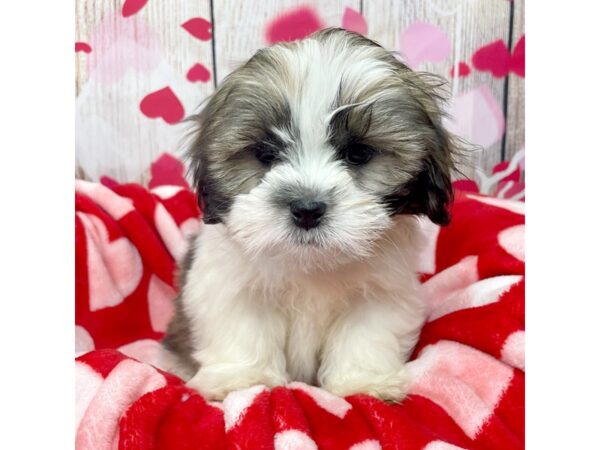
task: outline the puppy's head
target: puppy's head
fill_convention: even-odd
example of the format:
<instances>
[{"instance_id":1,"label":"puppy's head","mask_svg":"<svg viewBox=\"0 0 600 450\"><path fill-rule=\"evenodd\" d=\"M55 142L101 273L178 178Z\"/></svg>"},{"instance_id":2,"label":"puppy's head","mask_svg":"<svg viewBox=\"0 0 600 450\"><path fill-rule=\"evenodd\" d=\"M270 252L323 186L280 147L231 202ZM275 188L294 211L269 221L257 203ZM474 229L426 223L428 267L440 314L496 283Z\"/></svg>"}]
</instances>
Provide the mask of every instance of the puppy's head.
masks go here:
<instances>
[{"instance_id":1,"label":"puppy's head","mask_svg":"<svg viewBox=\"0 0 600 450\"><path fill-rule=\"evenodd\" d=\"M393 225L395 214L427 215L434 223L445 225L449 220L447 208L452 196L450 175L453 168L453 138L442 128L438 89L442 85L434 77L413 72L379 45L359 35L337 29L329 29L297 42L277 45L260 51L245 64L226 78L200 114L194 117L197 126L189 155L200 204L203 208L205 224L223 223L232 237L251 256L277 256L305 267L323 267L363 257L368 254L377 238Z\"/></svg>"}]
</instances>

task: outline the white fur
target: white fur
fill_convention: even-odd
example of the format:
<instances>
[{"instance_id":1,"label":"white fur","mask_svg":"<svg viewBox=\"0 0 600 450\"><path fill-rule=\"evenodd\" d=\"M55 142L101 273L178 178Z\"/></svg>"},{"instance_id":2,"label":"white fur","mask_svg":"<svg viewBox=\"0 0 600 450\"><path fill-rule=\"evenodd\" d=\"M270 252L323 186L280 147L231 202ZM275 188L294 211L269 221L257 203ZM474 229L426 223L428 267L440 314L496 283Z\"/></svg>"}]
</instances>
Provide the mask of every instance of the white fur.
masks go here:
<instances>
[{"instance_id":1,"label":"white fur","mask_svg":"<svg viewBox=\"0 0 600 450\"><path fill-rule=\"evenodd\" d=\"M307 272L274 265L271 260L257 261L246 256L230 238L224 225L208 225L195 242L197 256L189 272L183 298L185 309L193 324L196 352L194 356L203 366L188 384L210 398L223 399L230 391L258 384L277 386L293 380L318 383L337 395L365 392L385 398L398 399L404 395L407 381L404 366L416 341L423 319L421 303L417 294L418 283L410 262L414 260L414 246L417 239L414 219L403 217L394 219L395 225L378 239L370 256L330 271Z\"/></svg>"}]
</instances>

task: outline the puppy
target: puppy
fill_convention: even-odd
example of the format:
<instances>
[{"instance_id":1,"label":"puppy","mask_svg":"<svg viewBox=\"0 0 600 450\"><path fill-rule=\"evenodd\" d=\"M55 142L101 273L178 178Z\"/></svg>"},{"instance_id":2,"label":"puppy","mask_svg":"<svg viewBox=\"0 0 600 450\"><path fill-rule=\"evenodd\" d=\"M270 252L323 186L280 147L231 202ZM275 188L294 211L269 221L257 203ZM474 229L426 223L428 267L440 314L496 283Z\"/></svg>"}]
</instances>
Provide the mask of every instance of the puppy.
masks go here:
<instances>
[{"instance_id":1,"label":"puppy","mask_svg":"<svg viewBox=\"0 0 600 450\"><path fill-rule=\"evenodd\" d=\"M408 380L405 365L416 342L424 317L414 265L418 243L417 216L422 215L443 226L449 222L447 208L452 198L451 177L455 140L441 125L439 83L435 77L414 72L372 40L340 29L328 29L296 42L279 44L259 51L249 61L226 78L194 121L194 139L188 154L205 226L192 243L181 273L182 290L164 342L166 367L188 380L188 384L209 399L222 399L231 391L260 384L272 387L296 380L320 386L339 396L366 392L382 399L399 400L405 394Z\"/></svg>"}]
</instances>

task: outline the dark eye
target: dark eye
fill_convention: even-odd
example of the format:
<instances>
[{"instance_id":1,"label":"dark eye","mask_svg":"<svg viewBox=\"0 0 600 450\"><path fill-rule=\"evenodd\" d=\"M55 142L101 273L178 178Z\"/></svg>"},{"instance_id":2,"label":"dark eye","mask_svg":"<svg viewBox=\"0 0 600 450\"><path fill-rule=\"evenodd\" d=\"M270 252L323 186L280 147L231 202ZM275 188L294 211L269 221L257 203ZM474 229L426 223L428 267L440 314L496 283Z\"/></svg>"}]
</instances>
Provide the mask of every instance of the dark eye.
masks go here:
<instances>
[{"instance_id":1,"label":"dark eye","mask_svg":"<svg viewBox=\"0 0 600 450\"><path fill-rule=\"evenodd\" d=\"M369 146L364 144L357 144L350 144L346 150L345 156L345 160L350 164L355 165L363 165L367 163L372 157L374 153L374 149Z\"/></svg>"},{"instance_id":2,"label":"dark eye","mask_svg":"<svg viewBox=\"0 0 600 450\"><path fill-rule=\"evenodd\" d=\"M262 143L260 143L253 146L252 149L254 153L256 158L263 164L268 165L277 159L277 156L274 149L271 147Z\"/></svg>"}]
</instances>

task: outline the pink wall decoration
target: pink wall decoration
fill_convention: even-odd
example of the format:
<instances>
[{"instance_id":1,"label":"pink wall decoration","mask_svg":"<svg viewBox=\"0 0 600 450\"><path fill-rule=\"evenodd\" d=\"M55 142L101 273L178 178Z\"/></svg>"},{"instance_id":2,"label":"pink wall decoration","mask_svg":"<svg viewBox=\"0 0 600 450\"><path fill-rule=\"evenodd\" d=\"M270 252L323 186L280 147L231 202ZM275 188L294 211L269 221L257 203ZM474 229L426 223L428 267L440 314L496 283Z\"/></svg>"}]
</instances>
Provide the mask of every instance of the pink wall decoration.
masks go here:
<instances>
[{"instance_id":1,"label":"pink wall decoration","mask_svg":"<svg viewBox=\"0 0 600 450\"><path fill-rule=\"evenodd\" d=\"M429 0L370 2L355 0L316 1L272 0L160 0L76 0L76 174L87 180L112 179L116 182L136 181L149 182L152 163L165 152L181 158L186 125L182 121L188 115L194 113L225 77L262 47L278 42L299 39L325 27L342 27L374 39L415 70L433 72L448 80L450 127L464 138L479 146L481 151L462 169L471 178L479 168L488 174L501 161L509 159L524 146L523 100L525 68L525 38L523 24L523 0L509 1L503 0L436 2Z\"/></svg>"},{"instance_id":2,"label":"pink wall decoration","mask_svg":"<svg viewBox=\"0 0 600 450\"><path fill-rule=\"evenodd\" d=\"M451 50L451 44L448 35L436 25L418 21L412 24L400 35L399 44L399 50L406 59L407 64L414 69L418 69L420 64L427 61L432 62L439 62L443 61L449 57Z\"/></svg>"}]
</instances>

